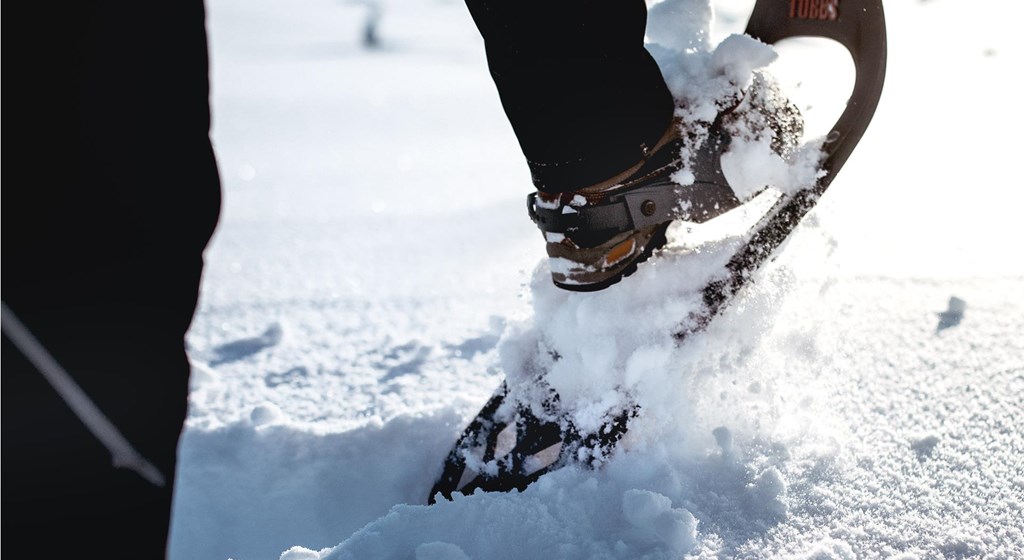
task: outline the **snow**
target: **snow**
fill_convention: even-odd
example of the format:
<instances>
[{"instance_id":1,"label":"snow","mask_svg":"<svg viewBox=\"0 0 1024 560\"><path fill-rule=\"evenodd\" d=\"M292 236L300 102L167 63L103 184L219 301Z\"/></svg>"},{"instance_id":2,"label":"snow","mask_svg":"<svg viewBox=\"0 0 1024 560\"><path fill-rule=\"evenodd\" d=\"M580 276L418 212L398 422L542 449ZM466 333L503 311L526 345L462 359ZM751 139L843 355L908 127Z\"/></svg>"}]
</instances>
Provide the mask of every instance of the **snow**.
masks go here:
<instances>
[{"instance_id":1,"label":"snow","mask_svg":"<svg viewBox=\"0 0 1024 560\"><path fill-rule=\"evenodd\" d=\"M626 281L598 294L569 294L551 287L542 238L523 210L530 177L487 73L482 43L462 2L411 0L383 4L377 50L359 46L367 6L321 0L209 0L215 144L225 187L224 215L208 254L199 312L188 339L194 367L188 424L183 437L170 554L174 560L221 559L709 558L1016 557L1024 556L1024 409L1024 261L1017 257L1022 194L1015 156L1022 115L1006 103L1024 57L1011 26L1022 8L984 0L967 7L949 0L886 4L890 43L889 72L879 112L853 157L783 252L708 330L677 349L668 335L696 300L688 288L713 272L734 240L723 225L673 227L669 249ZM427 494L454 439L505 375L523 392L546 347L563 355L549 376L579 422L595 424L629 394L643 409L619 451L598 470L563 469L545 476L521 494L478 494L426 507ZM653 7L649 37L674 91L693 101L684 117L699 120L775 56L772 50L740 36L751 1L721 0L712 12L700 0L679 0ZM818 100L850 90L848 77L785 63L808 49L796 41L768 68L814 124L834 119L836 108ZM810 150L775 161L758 138L735 146L729 179L759 190L766 164L779 191L808 180ZM669 59L670 49L686 52L686 62L671 68Z\"/></svg>"}]
</instances>

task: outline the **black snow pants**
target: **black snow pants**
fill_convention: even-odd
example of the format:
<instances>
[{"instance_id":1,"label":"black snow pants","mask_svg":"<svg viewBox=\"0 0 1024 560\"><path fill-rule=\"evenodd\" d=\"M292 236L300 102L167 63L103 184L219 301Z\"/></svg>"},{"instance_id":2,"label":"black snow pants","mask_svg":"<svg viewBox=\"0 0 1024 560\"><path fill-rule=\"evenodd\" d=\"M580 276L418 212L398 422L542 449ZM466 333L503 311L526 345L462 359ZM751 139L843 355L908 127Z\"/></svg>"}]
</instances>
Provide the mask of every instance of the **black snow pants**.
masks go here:
<instances>
[{"instance_id":1,"label":"black snow pants","mask_svg":"<svg viewBox=\"0 0 1024 560\"><path fill-rule=\"evenodd\" d=\"M218 219L221 189L209 138L208 72L204 6L201 0L86 0L65 3L21 2L5 6L9 24L21 28L20 40L10 36L3 103L5 116L3 160L8 166L3 191L2 240L3 300L65 369L135 449L161 471L168 484L158 488L131 470L112 467L111 456L5 335L2 350L2 538L4 552L27 551L54 557L157 559L165 556L179 436L186 413L189 369L183 338L196 308L203 252Z\"/></svg>"},{"instance_id":2,"label":"black snow pants","mask_svg":"<svg viewBox=\"0 0 1024 560\"><path fill-rule=\"evenodd\" d=\"M485 41L488 63L503 105L529 165L536 188L549 192L566 192L608 179L641 161L645 146L652 148L670 126L674 103L659 69L643 45L647 12L644 0L467 0L467 5Z\"/></svg>"}]
</instances>

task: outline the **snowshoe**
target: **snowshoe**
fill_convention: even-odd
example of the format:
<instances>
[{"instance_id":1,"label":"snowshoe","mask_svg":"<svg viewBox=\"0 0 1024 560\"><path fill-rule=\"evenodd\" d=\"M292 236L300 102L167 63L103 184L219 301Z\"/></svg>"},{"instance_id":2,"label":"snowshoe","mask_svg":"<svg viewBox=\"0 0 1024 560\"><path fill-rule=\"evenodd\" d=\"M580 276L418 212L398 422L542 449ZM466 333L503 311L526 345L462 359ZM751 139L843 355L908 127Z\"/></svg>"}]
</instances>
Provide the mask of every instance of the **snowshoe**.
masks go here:
<instances>
[{"instance_id":1,"label":"snowshoe","mask_svg":"<svg viewBox=\"0 0 1024 560\"><path fill-rule=\"evenodd\" d=\"M861 139L877 107L885 77L886 53L885 19L881 0L827 0L822 2L757 0L745 33L770 45L790 37L822 37L835 40L849 49L856 67L856 81L848 104L821 148L823 173L812 186L781 195L757 222L720 275L701 288L702 305L687 317L681 317L675 337L679 344L706 328L773 255L824 193ZM595 467L604 461L614 450L640 409L635 405L607 415L605 425L591 433L581 433L561 409L561 401L553 391L539 404L516 397L504 382L449 453L440 478L431 491L429 502L461 492L522 490L545 473L572 464ZM728 119L724 114L711 125L691 164L695 180L687 186L647 185L610 194L595 204L582 204L568 212L538 202L535 194L528 197L531 215L545 233L609 232L613 235L656 227L675 220L704 222L741 204L722 171L720 159L732 139ZM542 376L534 381L544 387ZM766 121L766 126L780 126Z\"/></svg>"}]
</instances>

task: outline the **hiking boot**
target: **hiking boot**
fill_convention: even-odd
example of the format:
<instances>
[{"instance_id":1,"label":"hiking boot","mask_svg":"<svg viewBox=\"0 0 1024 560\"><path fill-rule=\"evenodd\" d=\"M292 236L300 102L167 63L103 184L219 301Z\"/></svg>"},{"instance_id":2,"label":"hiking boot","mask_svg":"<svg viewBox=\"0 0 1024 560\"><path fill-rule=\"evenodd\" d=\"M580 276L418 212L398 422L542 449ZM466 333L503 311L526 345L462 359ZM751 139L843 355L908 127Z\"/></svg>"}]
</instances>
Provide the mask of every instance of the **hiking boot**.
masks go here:
<instances>
[{"instance_id":1,"label":"hiking boot","mask_svg":"<svg viewBox=\"0 0 1024 560\"><path fill-rule=\"evenodd\" d=\"M671 220L630 231L621 231L581 228L561 233L544 231L552 276L555 285L566 290L587 292L600 290L616 283L636 270L638 264L648 259L654 251L666 243L665 233ZM680 122L674 120L662 138L653 148L645 151L644 160L617 176L597 184L566 193L537 193L531 204L540 209L557 210L563 214L569 214L604 203L608 198L644 187L658 185L671 191L674 184L670 176L682 167L681 151L683 147Z\"/></svg>"}]
</instances>

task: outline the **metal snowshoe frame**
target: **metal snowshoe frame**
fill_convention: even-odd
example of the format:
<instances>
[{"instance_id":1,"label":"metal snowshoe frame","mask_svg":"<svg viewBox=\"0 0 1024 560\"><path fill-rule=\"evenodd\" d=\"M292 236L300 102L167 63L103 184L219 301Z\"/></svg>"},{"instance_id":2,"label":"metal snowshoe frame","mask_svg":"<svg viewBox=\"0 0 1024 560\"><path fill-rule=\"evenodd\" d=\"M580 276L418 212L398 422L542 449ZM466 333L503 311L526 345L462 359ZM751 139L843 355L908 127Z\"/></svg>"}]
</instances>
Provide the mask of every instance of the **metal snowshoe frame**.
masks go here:
<instances>
[{"instance_id":1,"label":"metal snowshoe frame","mask_svg":"<svg viewBox=\"0 0 1024 560\"><path fill-rule=\"evenodd\" d=\"M707 284L703 290L703 306L686 318L675 335L679 342L704 329L742 287L751 280L755 271L770 259L825 192L862 137L878 105L884 81L887 54L885 19L881 0L757 0L745 33L771 45L788 38L819 37L835 40L846 47L855 63L856 81L846 108L832 128L823 147L822 170L826 172L813 186L779 198L752 229L748 239L727 263L725 274ZM427 500L432 504L437 494L447 499L457 492L522 490L545 473L570 463L576 451L585 447L601 455L611 451L627 430L629 422L639 409L635 406L618 412L601 431L582 435L573 427L538 419L525 408L503 422L495 417L509 393L504 381L446 458L443 472ZM530 215L544 231L567 231L580 227L599 229L633 227L653 220L680 219L677 190L663 188L639 189L609 199L608 204L566 214L560 210L538 208L532 195L529 199ZM739 204L721 170L720 159L730 140L720 128L713 125L704 149L693 165L696 181L683 195L692 194L698 202L691 206L687 218L702 222ZM467 475L464 452L476 447L483 448L483 461L502 459L494 456L499 433L512 425L517 435L514 447L497 466L499 471L495 476ZM539 451L561 442L561 458L547 467L527 473L521 469L526 458ZM558 395L552 394L551 406L558 405Z\"/></svg>"},{"instance_id":2,"label":"metal snowshoe frame","mask_svg":"<svg viewBox=\"0 0 1024 560\"><path fill-rule=\"evenodd\" d=\"M785 39L801 37L820 37L834 40L846 47L854 62L856 74L854 87L845 109L831 129L822 148L823 156L821 168L825 173L813 186L780 198L753 228L751 237L726 265L727 277L708 284L703 291L703 308L691 315L675 336L681 340L703 329L727 304L733 295L749 281L753 272L770 259L828 188L859 142L871 121L880 99L886 70L887 44L884 12L881 0L758 0L751 15L745 33L766 43L775 44Z\"/></svg>"}]
</instances>

